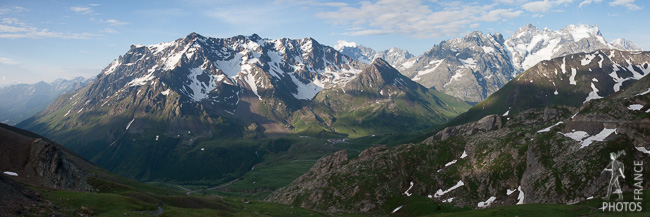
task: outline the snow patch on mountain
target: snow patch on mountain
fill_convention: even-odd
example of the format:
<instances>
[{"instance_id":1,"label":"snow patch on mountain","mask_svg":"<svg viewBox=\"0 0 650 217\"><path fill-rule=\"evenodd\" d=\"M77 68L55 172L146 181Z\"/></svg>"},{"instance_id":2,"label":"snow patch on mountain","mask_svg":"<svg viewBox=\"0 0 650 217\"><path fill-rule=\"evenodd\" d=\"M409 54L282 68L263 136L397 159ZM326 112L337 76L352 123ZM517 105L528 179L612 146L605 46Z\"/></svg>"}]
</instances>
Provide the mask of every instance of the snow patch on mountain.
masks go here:
<instances>
[{"instance_id":1,"label":"snow patch on mountain","mask_svg":"<svg viewBox=\"0 0 650 217\"><path fill-rule=\"evenodd\" d=\"M594 54L588 54L590 55L586 55L585 58L581 60L581 65L584 66L585 66L592 62L592 60L597 56Z\"/></svg>"},{"instance_id":2,"label":"snow patch on mountain","mask_svg":"<svg viewBox=\"0 0 650 217\"><path fill-rule=\"evenodd\" d=\"M447 193L448 193L462 186L464 186L464 182L461 180L457 182L457 184L448 189L444 191L441 189L440 189L434 194L434 198L439 198Z\"/></svg>"},{"instance_id":3,"label":"snow patch on mountain","mask_svg":"<svg viewBox=\"0 0 650 217\"><path fill-rule=\"evenodd\" d=\"M139 86L146 85L148 81L150 81L154 79L155 78L154 73L152 70L150 73L144 76L134 79L128 83L127 84L127 85L132 87L135 86Z\"/></svg>"},{"instance_id":4,"label":"snow patch on mountain","mask_svg":"<svg viewBox=\"0 0 650 217\"><path fill-rule=\"evenodd\" d=\"M587 97L583 103L583 104L587 102L592 100L597 99L604 98L598 95L599 90L596 87L592 81L591 84L591 88L592 90Z\"/></svg>"},{"instance_id":5,"label":"snow patch on mountain","mask_svg":"<svg viewBox=\"0 0 650 217\"><path fill-rule=\"evenodd\" d=\"M224 74L230 78L234 78L242 69L241 65L242 55L241 53L236 53L234 57L232 59L226 60L217 60L214 66L221 70Z\"/></svg>"},{"instance_id":6,"label":"snow patch on mountain","mask_svg":"<svg viewBox=\"0 0 650 217\"><path fill-rule=\"evenodd\" d=\"M496 199L496 197L492 196L491 197L486 200L487 201L479 202L477 205L478 208L485 208L491 205Z\"/></svg>"},{"instance_id":7,"label":"snow patch on mountain","mask_svg":"<svg viewBox=\"0 0 650 217\"><path fill-rule=\"evenodd\" d=\"M575 68L571 68L571 75L569 79L571 85L577 85L575 78L575 77L577 74L577 70Z\"/></svg>"},{"instance_id":8,"label":"snow patch on mountain","mask_svg":"<svg viewBox=\"0 0 650 217\"><path fill-rule=\"evenodd\" d=\"M641 93L634 95L637 96L646 95L646 94L650 93L650 88L648 88L648 90Z\"/></svg>"},{"instance_id":9,"label":"snow patch on mountain","mask_svg":"<svg viewBox=\"0 0 650 217\"><path fill-rule=\"evenodd\" d=\"M207 84L199 80L199 76L203 75L205 73L202 68L194 68L190 70L191 74L188 75L189 85L185 88L189 88L188 95L196 102L200 101L209 97L208 93L216 87L216 83L214 82L215 78L210 75L210 80Z\"/></svg>"},{"instance_id":10,"label":"snow patch on mountain","mask_svg":"<svg viewBox=\"0 0 650 217\"><path fill-rule=\"evenodd\" d=\"M323 84L317 79L313 82L308 83L304 83L296 78L294 74L289 74L289 75L291 79L297 86L297 92L291 94L297 99L306 100L310 100L314 98L319 91L323 89Z\"/></svg>"},{"instance_id":11,"label":"snow patch on mountain","mask_svg":"<svg viewBox=\"0 0 650 217\"><path fill-rule=\"evenodd\" d=\"M127 125L125 130L128 130L133 122L134 122L135 119L132 119Z\"/></svg>"},{"instance_id":12,"label":"snow patch on mountain","mask_svg":"<svg viewBox=\"0 0 650 217\"><path fill-rule=\"evenodd\" d=\"M642 109L643 107L643 105L639 104L631 104L633 105L629 105L628 108L630 110L634 111L638 111Z\"/></svg>"},{"instance_id":13,"label":"snow patch on mountain","mask_svg":"<svg viewBox=\"0 0 650 217\"><path fill-rule=\"evenodd\" d=\"M490 54L488 53L492 53L496 51L493 47L482 46L481 48L482 48L484 52Z\"/></svg>"},{"instance_id":14,"label":"snow patch on mountain","mask_svg":"<svg viewBox=\"0 0 650 217\"><path fill-rule=\"evenodd\" d=\"M413 185L414 187L414 182L411 181L410 184L409 188L402 194L404 194L409 197L413 194L408 192L412 189Z\"/></svg>"},{"instance_id":15,"label":"snow patch on mountain","mask_svg":"<svg viewBox=\"0 0 650 217\"><path fill-rule=\"evenodd\" d=\"M595 135L591 136L586 132L582 131L575 131L568 133L559 133L574 140L581 143L580 149L584 148L588 146L595 141L604 141L604 139L608 137L611 133L615 133L617 129L617 128L610 129L606 128L605 127L602 131Z\"/></svg>"},{"instance_id":16,"label":"snow patch on mountain","mask_svg":"<svg viewBox=\"0 0 650 217\"><path fill-rule=\"evenodd\" d=\"M444 60L432 60L431 62L430 60L429 67L431 67L424 70L418 71L418 74L411 80L416 81L417 81L421 79L421 77L425 75L433 72L441 65Z\"/></svg>"},{"instance_id":17,"label":"snow patch on mountain","mask_svg":"<svg viewBox=\"0 0 650 217\"><path fill-rule=\"evenodd\" d=\"M564 122L561 121L557 122L557 123L553 125L538 131L537 131L538 133L545 132L549 132L550 130L551 129L556 126L563 123Z\"/></svg>"},{"instance_id":18,"label":"snow patch on mountain","mask_svg":"<svg viewBox=\"0 0 650 217\"><path fill-rule=\"evenodd\" d=\"M117 67L118 66L120 65L119 61L117 59L113 61L104 72L105 75L108 75L114 72Z\"/></svg>"}]
</instances>

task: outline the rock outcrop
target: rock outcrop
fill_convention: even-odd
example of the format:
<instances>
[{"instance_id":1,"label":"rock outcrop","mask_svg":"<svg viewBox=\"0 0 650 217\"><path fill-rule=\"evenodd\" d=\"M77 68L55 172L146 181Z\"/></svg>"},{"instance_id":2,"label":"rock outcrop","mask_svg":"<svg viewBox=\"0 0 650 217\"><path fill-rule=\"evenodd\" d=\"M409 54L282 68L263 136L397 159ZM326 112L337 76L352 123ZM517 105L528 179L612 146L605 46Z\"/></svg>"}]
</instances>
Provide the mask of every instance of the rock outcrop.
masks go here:
<instances>
[{"instance_id":1,"label":"rock outcrop","mask_svg":"<svg viewBox=\"0 0 650 217\"><path fill-rule=\"evenodd\" d=\"M64 148L54 143L43 138L26 135L26 132L3 124L0 128L0 146L3 150L0 154L0 171L9 173L13 179L25 183L36 186L64 190L91 190L92 188L86 181L88 174L76 165L68 156L74 155L63 150Z\"/></svg>"}]
</instances>

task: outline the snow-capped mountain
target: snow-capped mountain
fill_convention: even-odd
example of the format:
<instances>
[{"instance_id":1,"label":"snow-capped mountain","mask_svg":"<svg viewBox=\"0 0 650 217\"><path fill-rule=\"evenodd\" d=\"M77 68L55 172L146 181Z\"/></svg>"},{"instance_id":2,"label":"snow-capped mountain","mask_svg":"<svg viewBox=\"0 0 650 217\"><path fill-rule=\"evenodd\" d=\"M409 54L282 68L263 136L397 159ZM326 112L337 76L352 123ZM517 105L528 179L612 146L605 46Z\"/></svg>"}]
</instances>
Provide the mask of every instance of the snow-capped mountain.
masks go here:
<instances>
[{"instance_id":1,"label":"snow-capped mountain","mask_svg":"<svg viewBox=\"0 0 650 217\"><path fill-rule=\"evenodd\" d=\"M512 79L516 71L513 67L501 34L484 35L480 32L473 32L462 38L457 38L442 42L420 56L404 63L402 73L423 85L460 98L466 101L476 102L480 101Z\"/></svg>"},{"instance_id":2,"label":"snow-capped mountain","mask_svg":"<svg viewBox=\"0 0 650 217\"><path fill-rule=\"evenodd\" d=\"M605 40L597 26L585 25L569 25L558 31L554 31L546 28L541 30L529 24L520 28L509 38L504 40L500 33L485 35L479 32L473 32L464 37L442 42L423 54L404 63L396 68L415 81L427 87L436 89L470 102L479 102L500 88L516 75L542 61L566 55L583 52L590 52L601 49L639 50L633 43L624 39L618 39L609 43Z\"/></svg>"},{"instance_id":3,"label":"snow-capped mountain","mask_svg":"<svg viewBox=\"0 0 650 217\"><path fill-rule=\"evenodd\" d=\"M609 45L600 32L598 26L582 24L578 25L569 25L558 31L551 30L547 28L541 30L530 24L529 24L518 29L505 43L512 56L513 63L516 69L520 71L526 70L539 62L543 60L549 60L556 57L582 52L589 52L601 49L610 49Z\"/></svg>"},{"instance_id":4,"label":"snow-capped mountain","mask_svg":"<svg viewBox=\"0 0 650 217\"><path fill-rule=\"evenodd\" d=\"M92 80L81 77L79 77L72 79L58 79L50 83L40 82L33 84L16 84L0 88L0 122L12 125L16 124L43 110L59 96L76 90L89 84Z\"/></svg>"},{"instance_id":5,"label":"snow-capped mountain","mask_svg":"<svg viewBox=\"0 0 650 217\"><path fill-rule=\"evenodd\" d=\"M343 54L351 57L362 63L368 64L372 63L374 59L380 58L384 60L394 67L400 69L401 65L409 60L414 57L413 55L406 50L394 47L387 50L379 51L375 51L374 49L359 45L354 42L350 42L339 40L334 48Z\"/></svg>"},{"instance_id":6,"label":"snow-capped mountain","mask_svg":"<svg viewBox=\"0 0 650 217\"><path fill-rule=\"evenodd\" d=\"M611 49L627 50L632 51L640 51L641 49L636 46L632 41L627 40L623 38L619 38L610 42L609 45Z\"/></svg>"},{"instance_id":7,"label":"snow-capped mountain","mask_svg":"<svg viewBox=\"0 0 650 217\"><path fill-rule=\"evenodd\" d=\"M241 124L260 123L262 128L279 130L285 133L289 128L286 122L292 111L301 107L303 103L310 100L322 89L343 85L363 69L364 65L311 38L297 39L264 39L256 35L225 38L212 38L193 33L174 41L151 45L133 45L127 53L115 60L100 73L92 84L71 96L61 99L45 112L52 112L65 108L61 116L62 122L80 122L80 117L87 115L99 116L108 115L112 116L119 115L124 117L124 125L134 119L132 130L138 127L138 119L153 115L158 116L160 111L166 117L177 122L180 117L192 116L197 114L233 116ZM190 127L195 134L211 135L211 130L204 127L209 125L210 120L184 119L177 123L172 123L171 129ZM97 124L93 121L79 124ZM185 131L184 128L173 131Z\"/></svg>"},{"instance_id":8,"label":"snow-capped mountain","mask_svg":"<svg viewBox=\"0 0 650 217\"><path fill-rule=\"evenodd\" d=\"M599 50L594 52L572 54L540 62L510 81L502 88L454 120L454 124L461 122L475 121L489 114L497 114L512 115L533 108L539 108L547 106L564 105L575 107L579 107L590 101L610 96L624 89L629 85L650 74L650 52L611 50Z\"/></svg>"},{"instance_id":9,"label":"snow-capped mountain","mask_svg":"<svg viewBox=\"0 0 650 217\"><path fill-rule=\"evenodd\" d=\"M20 123L19 127L37 132L66 145L96 163L121 174L143 180L161 178L180 180L191 179L180 171L195 170L196 165L189 162L178 162L189 152L187 148L206 140L217 141L228 139L271 137L290 133L363 136L373 134L424 129L446 121L467 110L469 106L461 100L421 86L401 74L379 58L368 66L310 38L296 39L265 39L256 35L225 38L212 38L193 33L174 41L151 45L134 45L123 55L108 65L91 84L80 90L60 97L44 111L34 117ZM201 154L207 160L221 160L209 166L200 166L202 173L210 173L211 178L218 179L248 171L258 157L250 147L230 147L226 150ZM173 147L170 155L149 150L158 146ZM150 165L151 162L163 162L171 166ZM177 167L179 172L169 172L169 167ZM146 153L145 161L138 159L141 153ZM231 163L239 165L225 167ZM131 165L137 161L139 166Z\"/></svg>"}]
</instances>

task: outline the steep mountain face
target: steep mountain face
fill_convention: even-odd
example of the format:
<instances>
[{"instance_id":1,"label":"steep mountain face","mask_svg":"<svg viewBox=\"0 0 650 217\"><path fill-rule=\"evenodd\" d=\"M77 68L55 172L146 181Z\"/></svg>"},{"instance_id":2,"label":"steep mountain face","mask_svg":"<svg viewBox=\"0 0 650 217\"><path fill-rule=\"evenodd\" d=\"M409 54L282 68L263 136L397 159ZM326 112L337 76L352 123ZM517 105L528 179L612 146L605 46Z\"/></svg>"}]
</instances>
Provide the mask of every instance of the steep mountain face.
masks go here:
<instances>
[{"instance_id":1,"label":"steep mountain face","mask_svg":"<svg viewBox=\"0 0 650 217\"><path fill-rule=\"evenodd\" d=\"M394 47L387 50L380 51L376 51L370 48L366 47L362 45L358 45L354 42L338 41L334 48L343 54L353 58L360 62L367 64L372 63L375 59L379 58L383 59L387 62L392 66L401 70L402 64L415 57L406 50Z\"/></svg>"},{"instance_id":2,"label":"steep mountain face","mask_svg":"<svg viewBox=\"0 0 650 217\"><path fill-rule=\"evenodd\" d=\"M650 128L650 77L645 77L608 97L588 101L580 107L558 106L531 109L505 116L497 115L486 116L478 121L448 128L418 144L407 144L392 148L382 146L365 149L357 158L349 159L345 150L321 158L308 172L287 186L272 193L267 200L330 212L404 213L415 213L424 207L436 207L446 209L451 206L479 209L489 207L535 203L571 204L593 199L598 201L606 194L611 174L602 171L611 163L610 154L616 153L619 161L625 164L624 177L633 177L635 172L629 168L633 161L648 160L650 144L647 133ZM621 179L620 183L624 192L631 192L637 188L647 189L650 185L646 182L638 183L631 179ZM641 170L647 171L650 166L643 163ZM626 201L632 201L631 196L626 196Z\"/></svg>"},{"instance_id":3,"label":"steep mountain face","mask_svg":"<svg viewBox=\"0 0 650 217\"><path fill-rule=\"evenodd\" d=\"M453 125L475 121L489 114L501 114L505 116L534 108L540 108L552 105L566 105L578 107L589 101L608 96L624 88L633 82L642 78L650 73L650 52L634 52L615 50L600 50L588 53L578 53L541 62L518 76L482 102L476 105L467 112L454 120L448 125Z\"/></svg>"},{"instance_id":4,"label":"steep mountain face","mask_svg":"<svg viewBox=\"0 0 650 217\"><path fill-rule=\"evenodd\" d=\"M480 32L473 32L464 37L442 42L420 56L403 64L403 73L413 80L423 85L443 92L470 102L478 102L497 90L511 79L516 73L506 49L503 38L500 34L486 35Z\"/></svg>"},{"instance_id":5,"label":"steep mountain face","mask_svg":"<svg viewBox=\"0 0 650 217\"><path fill-rule=\"evenodd\" d=\"M58 79L50 83L42 82L31 84L16 84L0 88L0 122L7 124L14 125L32 116L46 108L51 103L55 101L58 96L74 91L89 84L93 80L80 77L78 77L70 80Z\"/></svg>"},{"instance_id":6,"label":"steep mountain face","mask_svg":"<svg viewBox=\"0 0 650 217\"><path fill-rule=\"evenodd\" d=\"M45 135L64 144L97 164L126 176L142 180L167 179L186 181L200 178L225 181L238 177L249 170L261 156L250 146L229 145L219 142L211 144L219 147L208 152L198 145L214 141L261 138L315 129L333 132L342 127L327 125L325 119L344 123L349 136L369 135L372 125L363 125L365 116L347 112L352 101L327 107L334 112L325 117L310 115L316 96L328 91L344 89L349 82L357 83L358 77L366 65L348 57L331 48L320 44L312 38L298 39L264 39L256 35L227 38L210 38L193 33L176 41L147 46L133 45L127 53L114 61L99 74L94 82L79 91L64 95L40 114L23 122L19 126ZM424 89L423 99L408 99L429 108L445 110L449 112L431 114L420 111L410 113L421 115L426 121L410 127L388 126L382 130L401 131L426 128L464 112L468 107L452 97L443 96L436 99L443 100L430 105L431 93ZM404 77L401 82L410 84L409 88L417 88ZM390 75L390 83L399 75ZM352 96L340 96L344 98L357 99ZM385 102L371 101L377 105ZM458 106L453 110L450 105Z\"/></svg>"},{"instance_id":7,"label":"steep mountain face","mask_svg":"<svg viewBox=\"0 0 650 217\"><path fill-rule=\"evenodd\" d=\"M335 132L356 136L397 132L406 132L426 128L434 124L445 122L468 109L469 105L458 99L435 90L428 89L404 76L383 59L379 58L342 87L323 90L317 95L310 105L299 113L293 125L314 130L328 129Z\"/></svg>"}]
</instances>

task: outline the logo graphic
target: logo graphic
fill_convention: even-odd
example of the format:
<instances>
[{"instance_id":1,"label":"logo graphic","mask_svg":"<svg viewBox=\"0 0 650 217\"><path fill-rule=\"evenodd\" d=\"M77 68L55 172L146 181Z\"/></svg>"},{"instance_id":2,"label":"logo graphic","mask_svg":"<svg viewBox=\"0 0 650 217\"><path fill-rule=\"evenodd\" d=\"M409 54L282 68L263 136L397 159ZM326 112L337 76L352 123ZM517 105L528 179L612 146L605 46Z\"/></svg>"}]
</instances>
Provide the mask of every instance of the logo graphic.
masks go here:
<instances>
[{"instance_id":1,"label":"logo graphic","mask_svg":"<svg viewBox=\"0 0 650 217\"><path fill-rule=\"evenodd\" d=\"M608 188L607 189L607 193L605 197L601 198L605 200L609 200L612 193L617 194L619 198L615 201L619 201L623 200L623 194L619 181L619 177L625 179L624 170L624 164L617 159L621 156L625 155L625 151L623 150L616 152L611 152L610 155L611 163L601 172L611 172L611 175ZM612 188L614 188L614 192L612 192Z\"/></svg>"},{"instance_id":2,"label":"logo graphic","mask_svg":"<svg viewBox=\"0 0 650 217\"><path fill-rule=\"evenodd\" d=\"M623 193L620 180L627 178L624 174L625 170L624 164L620 161L625 154L626 154L624 150L619 151L610 153L610 159L611 161L605 169L600 173L607 172L611 173L607 190L606 196L602 197L603 200L601 209L605 212L642 212L643 208L643 192L643 161L633 161L633 166L630 171L634 172L628 181L633 181L632 189L633 195L632 201L623 201ZM612 194L616 194L619 196L615 201L609 202L610 198Z\"/></svg>"}]
</instances>

